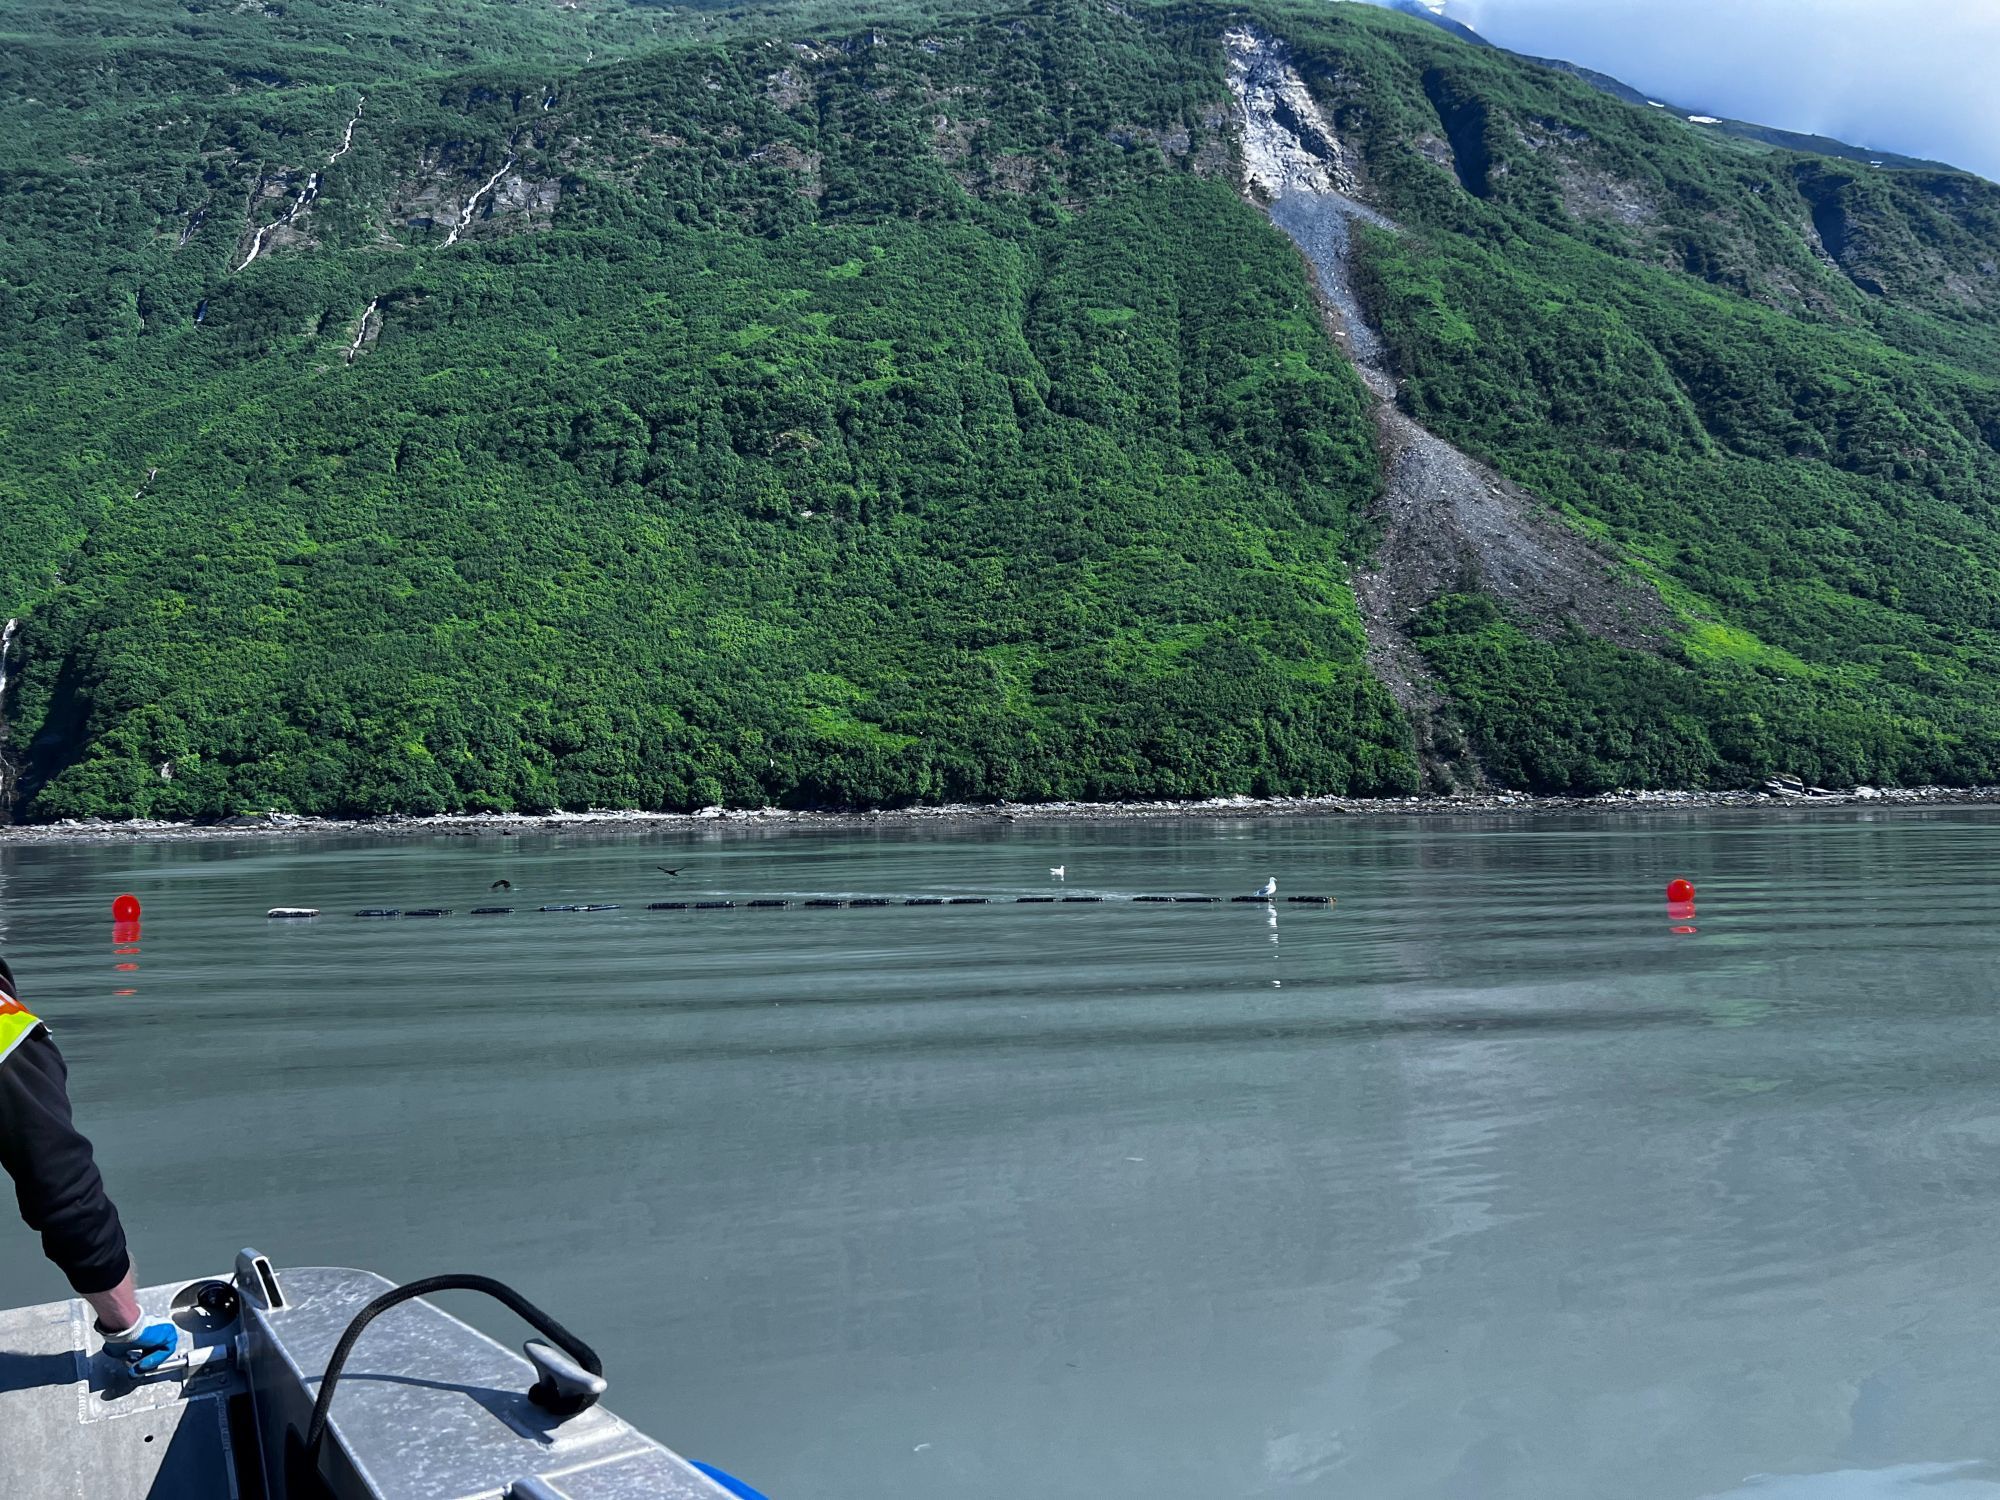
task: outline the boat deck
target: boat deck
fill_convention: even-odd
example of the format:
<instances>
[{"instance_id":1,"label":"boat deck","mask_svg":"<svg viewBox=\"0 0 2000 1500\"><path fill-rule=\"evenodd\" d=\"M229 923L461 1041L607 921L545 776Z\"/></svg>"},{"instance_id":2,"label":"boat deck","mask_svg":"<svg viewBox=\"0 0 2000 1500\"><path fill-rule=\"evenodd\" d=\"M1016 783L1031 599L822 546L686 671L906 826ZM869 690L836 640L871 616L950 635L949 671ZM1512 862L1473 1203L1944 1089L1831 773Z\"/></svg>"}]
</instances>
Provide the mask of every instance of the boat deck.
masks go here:
<instances>
[{"instance_id":1,"label":"boat deck","mask_svg":"<svg viewBox=\"0 0 2000 1500\"><path fill-rule=\"evenodd\" d=\"M162 1500L173 1497L255 1500L239 1494L231 1461L228 1418L229 1398L245 1389L239 1375L223 1361L140 1383L107 1383L112 1368L92 1355L98 1345L86 1304L73 1300L0 1311L0 1495L59 1500ZM228 1342L229 1332L203 1329L201 1313L191 1310L176 1317L197 1348ZM140 1301L150 1321L167 1318L175 1285L143 1290Z\"/></svg>"},{"instance_id":2,"label":"boat deck","mask_svg":"<svg viewBox=\"0 0 2000 1500\"><path fill-rule=\"evenodd\" d=\"M230 1278L145 1289L139 1296L149 1322L170 1317L183 1331L182 1351L162 1374L137 1381L98 1356L89 1308L79 1299L0 1312L0 1497L39 1500L283 1500L290 1481L338 1500L729 1500L725 1488L599 1405L567 1419L545 1412L525 1394L537 1373L521 1356L426 1301L410 1300L383 1313L356 1345L334 1400L326 1444L316 1463L295 1453L334 1344L358 1312L392 1285L372 1272L302 1267L277 1273L247 1250L232 1281L242 1300L211 1316L195 1301L198 1290ZM280 1452L318 1471L311 1482L264 1456Z\"/></svg>"}]
</instances>

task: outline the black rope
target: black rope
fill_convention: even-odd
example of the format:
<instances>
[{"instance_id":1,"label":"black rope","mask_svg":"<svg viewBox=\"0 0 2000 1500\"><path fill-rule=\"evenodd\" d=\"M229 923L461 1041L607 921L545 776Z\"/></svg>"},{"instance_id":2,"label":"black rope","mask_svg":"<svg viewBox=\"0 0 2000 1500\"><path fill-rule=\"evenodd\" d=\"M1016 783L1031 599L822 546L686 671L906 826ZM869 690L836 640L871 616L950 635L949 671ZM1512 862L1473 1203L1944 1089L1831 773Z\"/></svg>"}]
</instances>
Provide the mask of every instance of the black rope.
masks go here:
<instances>
[{"instance_id":1,"label":"black rope","mask_svg":"<svg viewBox=\"0 0 2000 1500\"><path fill-rule=\"evenodd\" d=\"M602 1360L590 1347L508 1285L489 1277L471 1274L448 1274L426 1278L400 1286L372 1300L355 1316L335 1346L323 1376L304 1441L305 1451L315 1459L328 1422L332 1398L347 1360L362 1333L377 1316L402 1303L448 1289L482 1292L503 1303L570 1355L593 1376L603 1376Z\"/></svg>"}]
</instances>

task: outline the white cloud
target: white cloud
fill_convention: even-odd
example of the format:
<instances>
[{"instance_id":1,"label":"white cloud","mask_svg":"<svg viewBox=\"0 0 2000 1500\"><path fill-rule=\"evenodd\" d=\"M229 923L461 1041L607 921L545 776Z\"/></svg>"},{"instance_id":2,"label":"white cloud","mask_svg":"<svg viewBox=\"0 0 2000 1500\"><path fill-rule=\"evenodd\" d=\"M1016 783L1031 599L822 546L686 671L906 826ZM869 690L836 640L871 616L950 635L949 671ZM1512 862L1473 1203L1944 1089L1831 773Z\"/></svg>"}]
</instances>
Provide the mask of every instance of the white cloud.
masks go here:
<instances>
[{"instance_id":1,"label":"white cloud","mask_svg":"<svg viewBox=\"0 0 2000 1500\"><path fill-rule=\"evenodd\" d=\"M1991 82L2000 72L2000 2L1952 3L1948 0L1449 0L1446 13L1515 51L1562 58L1615 75L1652 96L1712 113L1795 130L1823 133L1882 149L1945 160L2000 180L2000 93Z\"/></svg>"}]
</instances>

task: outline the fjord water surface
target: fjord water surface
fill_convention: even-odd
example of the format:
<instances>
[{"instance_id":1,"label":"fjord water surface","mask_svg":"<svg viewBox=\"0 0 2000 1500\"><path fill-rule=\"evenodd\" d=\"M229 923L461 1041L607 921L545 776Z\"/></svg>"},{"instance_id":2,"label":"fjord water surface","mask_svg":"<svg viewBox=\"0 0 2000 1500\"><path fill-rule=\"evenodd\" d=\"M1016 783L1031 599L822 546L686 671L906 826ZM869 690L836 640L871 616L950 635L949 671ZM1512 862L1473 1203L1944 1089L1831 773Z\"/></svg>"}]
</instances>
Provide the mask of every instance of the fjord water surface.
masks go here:
<instances>
[{"instance_id":1,"label":"fjord water surface","mask_svg":"<svg viewBox=\"0 0 2000 1500\"><path fill-rule=\"evenodd\" d=\"M150 1281L218 1271L252 1242L280 1263L363 1264L395 1277L477 1269L515 1282L605 1353L615 1408L683 1452L737 1469L779 1500L1210 1500L1260 1496L1522 1500L2000 1496L2000 1197L1999 818L1977 812L1834 812L1430 821L1177 821L697 835L613 833L121 846L0 844L5 951L70 1057L75 1094ZM1339 906L1012 905L1014 895L1247 892L1266 875ZM0 1226L0 1271L11 1304L64 1294L25 1230ZM988 906L802 910L810 896L989 895ZM138 952L114 952L108 904L128 888L147 904ZM647 900L790 897L789 910L647 912ZM356 921L357 907L455 906L445 920ZM1670 918L1661 890L1677 874L1698 882L1697 916ZM619 912L538 914L541 903L619 900ZM321 906L317 923L266 922L276 904ZM475 1303L455 1308L511 1341L507 1318Z\"/></svg>"}]
</instances>

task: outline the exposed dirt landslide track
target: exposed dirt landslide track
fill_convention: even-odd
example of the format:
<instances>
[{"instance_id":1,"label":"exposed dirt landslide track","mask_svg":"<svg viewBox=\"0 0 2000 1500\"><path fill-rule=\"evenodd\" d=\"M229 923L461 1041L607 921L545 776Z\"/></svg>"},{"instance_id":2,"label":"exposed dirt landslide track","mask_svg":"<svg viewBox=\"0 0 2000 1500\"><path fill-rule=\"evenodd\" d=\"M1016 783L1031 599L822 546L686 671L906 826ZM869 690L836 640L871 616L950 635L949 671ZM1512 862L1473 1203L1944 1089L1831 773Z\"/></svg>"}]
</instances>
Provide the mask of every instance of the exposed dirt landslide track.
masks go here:
<instances>
[{"instance_id":1,"label":"exposed dirt landslide track","mask_svg":"<svg viewBox=\"0 0 2000 1500\"><path fill-rule=\"evenodd\" d=\"M1353 228L1358 223L1395 233L1397 225L1353 196L1360 190L1354 165L1278 41L1246 27L1225 33L1230 81L1241 114L1246 192L1296 244L1315 274L1330 329L1373 394L1385 488L1376 513L1383 537L1373 568L1352 579L1368 633L1370 663L1421 729L1447 701L1407 634L1412 617L1440 596L1476 586L1509 605L1528 628L1553 637L1572 627L1626 645L1649 649L1661 643L1672 616L1657 595L1561 520L1552 507L1425 429L1398 406L1399 387L1379 332L1371 326L1355 290Z\"/></svg>"}]
</instances>

